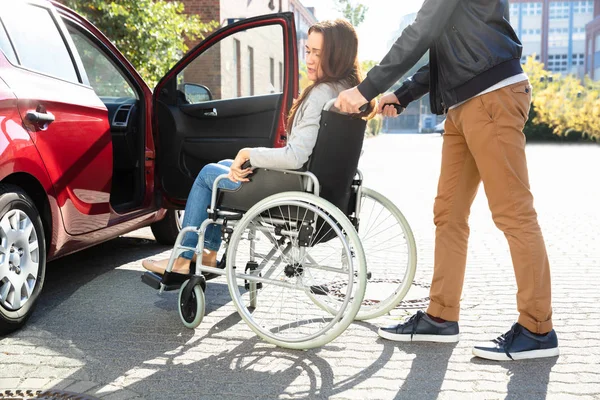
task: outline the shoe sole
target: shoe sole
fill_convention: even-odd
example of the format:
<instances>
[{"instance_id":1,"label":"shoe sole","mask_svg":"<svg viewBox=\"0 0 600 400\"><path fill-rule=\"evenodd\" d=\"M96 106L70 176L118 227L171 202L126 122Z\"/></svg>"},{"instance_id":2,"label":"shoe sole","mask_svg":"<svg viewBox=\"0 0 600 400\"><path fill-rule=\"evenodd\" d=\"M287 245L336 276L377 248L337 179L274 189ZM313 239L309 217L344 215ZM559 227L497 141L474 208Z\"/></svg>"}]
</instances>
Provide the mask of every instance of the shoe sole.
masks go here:
<instances>
[{"instance_id":1,"label":"shoe sole","mask_svg":"<svg viewBox=\"0 0 600 400\"><path fill-rule=\"evenodd\" d=\"M378 331L378 335L383 338L388 340L402 342L424 342L447 343L455 343L459 341L459 334L453 335L434 335L416 334L412 336L412 339L410 334L395 334L379 329Z\"/></svg>"},{"instance_id":2,"label":"shoe sole","mask_svg":"<svg viewBox=\"0 0 600 400\"><path fill-rule=\"evenodd\" d=\"M512 360L504 353L491 352L476 348L473 348L472 352L475 356L486 359L496 361L513 361L531 359L554 357L559 355L559 349L557 348L548 349L540 350L535 350L523 352L515 353L511 353Z\"/></svg>"}]
</instances>

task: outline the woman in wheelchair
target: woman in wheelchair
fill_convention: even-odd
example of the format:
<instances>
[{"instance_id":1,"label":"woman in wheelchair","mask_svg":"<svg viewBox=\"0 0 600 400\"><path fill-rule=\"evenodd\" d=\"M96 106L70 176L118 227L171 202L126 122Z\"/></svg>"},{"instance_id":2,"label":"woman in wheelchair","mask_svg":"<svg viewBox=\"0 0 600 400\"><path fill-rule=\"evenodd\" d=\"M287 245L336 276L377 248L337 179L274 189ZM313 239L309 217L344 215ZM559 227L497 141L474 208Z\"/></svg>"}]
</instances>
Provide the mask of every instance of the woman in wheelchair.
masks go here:
<instances>
[{"instance_id":1,"label":"woman in wheelchair","mask_svg":"<svg viewBox=\"0 0 600 400\"><path fill-rule=\"evenodd\" d=\"M225 160L205 166L196 178L187 201L183 223L183 227L194 226L199 227L208 217L206 206L210 204L214 181L219 175L228 174L230 180L220 180L218 188L233 190L249 180L251 169L242 167L248 160L253 167L283 169L299 169L307 162L315 146L319 130L322 109L329 100L338 96L341 91L358 85L363 80L357 57L358 43L357 35L351 24L344 20L318 22L310 28L306 48L306 62L308 77L312 84L306 88L292 107L287 122L289 137L287 145L282 148L245 148L239 151L234 160ZM221 231L217 225L211 225L206 230L204 252L202 256L202 266L217 266L217 253L221 244ZM174 261L173 273L190 274L190 262L195 261L195 254L191 251L187 251ZM143 265L147 270L161 274L166 270L169 259L157 261L148 259L143 261ZM195 247L199 235L189 232L181 243L185 246Z\"/></svg>"}]
</instances>

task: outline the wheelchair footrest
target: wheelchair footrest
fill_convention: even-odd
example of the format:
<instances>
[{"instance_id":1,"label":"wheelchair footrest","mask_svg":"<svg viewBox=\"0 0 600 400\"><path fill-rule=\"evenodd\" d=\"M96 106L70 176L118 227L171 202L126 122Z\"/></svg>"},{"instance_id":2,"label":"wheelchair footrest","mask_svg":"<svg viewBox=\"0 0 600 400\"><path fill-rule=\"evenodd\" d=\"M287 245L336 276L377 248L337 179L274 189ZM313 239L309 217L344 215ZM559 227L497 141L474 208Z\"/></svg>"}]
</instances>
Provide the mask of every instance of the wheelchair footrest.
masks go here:
<instances>
[{"instance_id":1,"label":"wheelchair footrest","mask_svg":"<svg viewBox=\"0 0 600 400\"><path fill-rule=\"evenodd\" d=\"M160 289L160 284L163 283L165 284L165 291L171 291L178 290L181 286L189 277L185 275L175 274L181 276L176 278L170 277L163 282L163 276L152 272L145 272L141 277L142 282L155 289L158 290ZM186 279L182 279L179 277L186 277Z\"/></svg>"}]
</instances>

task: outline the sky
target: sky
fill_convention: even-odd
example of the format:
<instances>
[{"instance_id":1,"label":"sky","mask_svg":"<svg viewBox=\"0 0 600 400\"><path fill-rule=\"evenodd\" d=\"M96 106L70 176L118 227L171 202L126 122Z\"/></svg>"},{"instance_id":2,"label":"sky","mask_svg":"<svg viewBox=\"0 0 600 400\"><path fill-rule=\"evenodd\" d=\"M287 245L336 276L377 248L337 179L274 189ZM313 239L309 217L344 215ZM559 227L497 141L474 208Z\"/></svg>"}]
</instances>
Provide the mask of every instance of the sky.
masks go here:
<instances>
[{"instance_id":1,"label":"sky","mask_svg":"<svg viewBox=\"0 0 600 400\"><path fill-rule=\"evenodd\" d=\"M357 29L359 37L359 58L362 60L371 60L380 61L389 50L388 43L392 35L398 28L400 22L403 16L418 11L424 0L354 0L356 4L359 1L369 7L364 21ZM308 7L315 7L316 16L320 20L340 18L342 16L335 9L333 0L301 0L302 4Z\"/></svg>"}]
</instances>

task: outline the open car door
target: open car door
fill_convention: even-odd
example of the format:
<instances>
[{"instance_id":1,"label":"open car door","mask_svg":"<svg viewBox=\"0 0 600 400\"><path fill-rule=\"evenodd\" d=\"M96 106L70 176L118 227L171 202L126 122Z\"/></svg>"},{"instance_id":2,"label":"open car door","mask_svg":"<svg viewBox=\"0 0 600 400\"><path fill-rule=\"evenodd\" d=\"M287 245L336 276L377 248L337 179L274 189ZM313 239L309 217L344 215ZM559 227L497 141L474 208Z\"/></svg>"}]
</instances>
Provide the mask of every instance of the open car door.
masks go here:
<instances>
[{"instance_id":1,"label":"open car door","mask_svg":"<svg viewBox=\"0 0 600 400\"><path fill-rule=\"evenodd\" d=\"M163 196L163 207L178 208L183 207L195 178L205 164L233 157L244 147L277 147L285 145L285 121L294 97L298 91L298 70L296 36L293 14L288 12L246 19L218 30L193 49L176 64L158 84L154 92L154 126L155 132L157 185Z\"/></svg>"}]
</instances>

